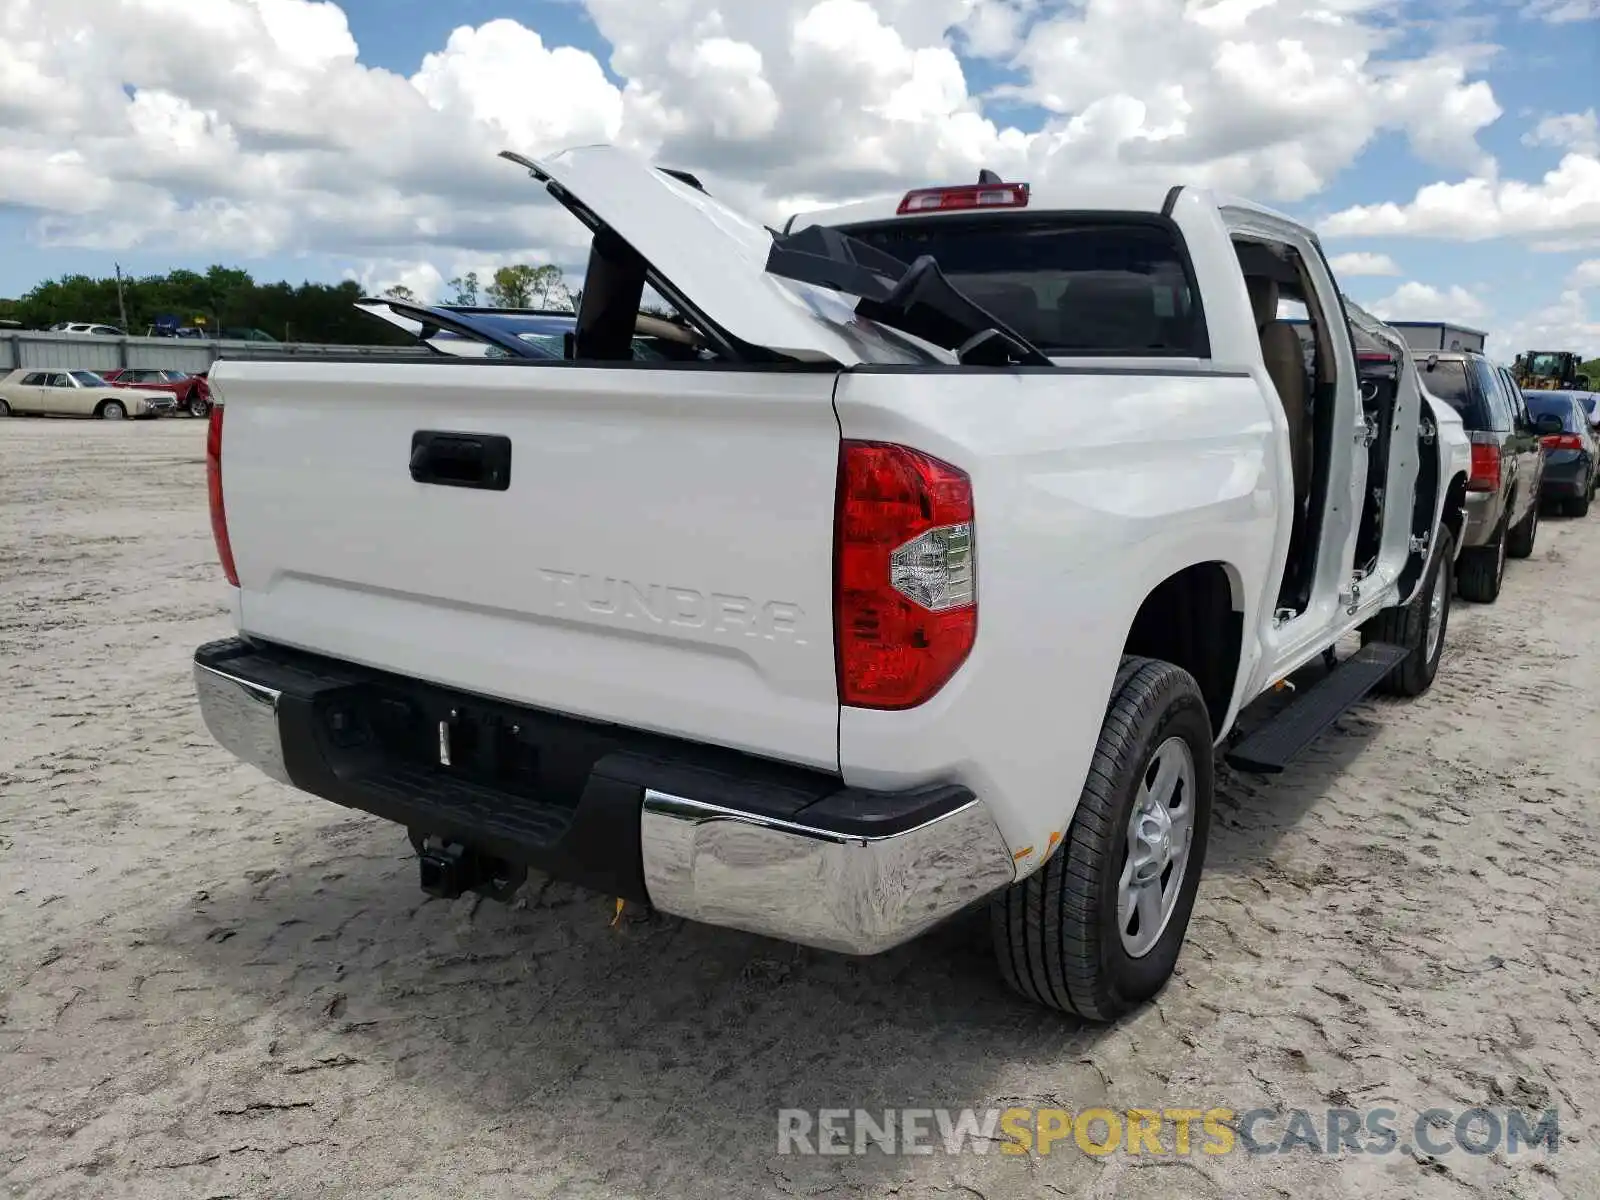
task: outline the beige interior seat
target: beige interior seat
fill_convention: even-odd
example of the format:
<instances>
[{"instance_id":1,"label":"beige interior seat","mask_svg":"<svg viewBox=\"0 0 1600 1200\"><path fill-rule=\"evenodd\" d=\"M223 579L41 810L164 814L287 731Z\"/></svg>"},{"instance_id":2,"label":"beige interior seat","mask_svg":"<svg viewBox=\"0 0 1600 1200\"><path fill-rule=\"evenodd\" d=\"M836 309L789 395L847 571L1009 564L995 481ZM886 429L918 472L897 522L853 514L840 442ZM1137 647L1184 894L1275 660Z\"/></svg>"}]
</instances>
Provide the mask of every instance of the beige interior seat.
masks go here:
<instances>
[{"instance_id":1,"label":"beige interior seat","mask_svg":"<svg viewBox=\"0 0 1600 1200\"><path fill-rule=\"evenodd\" d=\"M1278 319L1279 287L1275 280L1262 276L1247 276L1246 281L1267 371L1276 389L1289 425L1294 493L1298 505L1303 505L1310 494L1313 431L1309 417L1309 388L1303 343L1291 323Z\"/></svg>"}]
</instances>

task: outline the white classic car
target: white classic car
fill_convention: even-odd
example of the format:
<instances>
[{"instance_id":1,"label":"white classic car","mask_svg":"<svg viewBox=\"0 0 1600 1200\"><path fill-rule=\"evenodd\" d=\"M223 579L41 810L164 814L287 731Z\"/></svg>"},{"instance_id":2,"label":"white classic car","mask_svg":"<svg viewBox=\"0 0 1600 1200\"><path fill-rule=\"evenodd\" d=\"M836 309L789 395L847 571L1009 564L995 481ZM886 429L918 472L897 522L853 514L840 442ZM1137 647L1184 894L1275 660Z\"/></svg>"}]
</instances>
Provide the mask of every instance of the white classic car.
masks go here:
<instances>
[{"instance_id":1,"label":"white classic car","mask_svg":"<svg viewBox=\"0 0 1600 1200\"><path fill-rule=\"evenodd\" d=\"M115 387L92 371L19 368L0 378L0 417L28 414L93 417L109 420L158 416L175 412L176 398L171 392Z\"/></svg>"}]
</instances>

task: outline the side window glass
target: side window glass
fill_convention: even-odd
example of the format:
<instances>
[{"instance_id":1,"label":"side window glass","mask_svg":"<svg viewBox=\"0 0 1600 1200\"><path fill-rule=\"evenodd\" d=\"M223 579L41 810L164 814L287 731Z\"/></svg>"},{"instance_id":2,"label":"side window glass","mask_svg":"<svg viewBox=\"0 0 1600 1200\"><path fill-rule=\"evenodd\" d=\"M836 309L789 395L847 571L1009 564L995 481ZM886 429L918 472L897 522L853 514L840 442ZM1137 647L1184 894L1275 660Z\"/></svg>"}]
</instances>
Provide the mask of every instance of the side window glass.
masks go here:
<instances>
[{"instance_id":1,"label":"side window glass","mask_svg":"<svg viewBox=\"0 0 1600 1200\"><path fill-rule=\"evenodd\" d=\"M1511 428L1511 413L1508 399L1497 373L1482 358L1473 358L1475 374L1489 410L1491 430L1498 432L1509 432Z\"/></svg>"},{"instance_id":2,"label":"side window glass","mask_svg":"<svg viewBox=\"0 0 1600 1200\"><path fill-rule=\"evenodd\" d=\"M23 386L44 386L46 382L46 378L45 373L36 373L27 374L22 381Z\"/></svg>"},{"instance_id":3,"label":"side window glass","mask_svg":"<svg viewBox=\"0 0 1600 1200\"><path fill-rule=\"evenodd\" d=\"M1509 373L1502 368L1501 375L1509 392L1515 403L1515 411L1519 422L1526 426L1531 427L1533 423L1532 417L1527 406L1526 398Z\"/></svg>"}]
</instances>

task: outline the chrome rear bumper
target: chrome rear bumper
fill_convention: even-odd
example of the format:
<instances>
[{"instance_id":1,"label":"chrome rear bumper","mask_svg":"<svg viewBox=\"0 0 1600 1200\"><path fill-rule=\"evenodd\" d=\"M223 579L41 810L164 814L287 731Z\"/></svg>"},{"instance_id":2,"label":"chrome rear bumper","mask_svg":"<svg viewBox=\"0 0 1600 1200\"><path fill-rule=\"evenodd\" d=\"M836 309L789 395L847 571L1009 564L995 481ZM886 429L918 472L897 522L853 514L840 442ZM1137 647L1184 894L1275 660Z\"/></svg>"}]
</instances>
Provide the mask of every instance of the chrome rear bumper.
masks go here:
<instances>
[{"instance_id":1,"label":"chrome rear bumper","mask_svg":"<svg viewBox=\"0 0 1600 1200\"><path fill-rule=\"evenodd\" d=\"M281 691L228 673L223 669L196 662L194 666L195 688L204 725L219 744L242 761L259 769L276 781L293 785L285 764L277 713Z\"/></svg>"},{"instance_id":2,"label":"chrome rear bumper","mask_svg":"<svg viewBox=\"0 0 1600 1200\"><path fill-rule=\"evenodd\" d=\"M664 912L828 950L861 955L875 954L910 940L951 915L1013 882L1015 864L985 806L977 799L926 824L892 836L861 838L764 818L646 790L641 820L645 881L653 905Z\"/></svg>"},{"instance_id":3,"label":"chrome rear bumper","mask_svg":"<svg viewBox=\"0 0 1600 1200\"><path fill-rule=\"evenodd\" d=\"M613 773L584 790L580 806L610 787L607 814L637 822L636 830L608 834L602 843L618 862L599 865L599 878L643 875L642 892L653 906L666 913L832 951L861 955L878 953L910 940L962 909L1011 883L1016 873L1010 852L982 801L956 789L953 805L932 818L883 836L830 829L803 819L787 820L650 786L650 760L640 754L627 772ZM292 674L251 678L248 669L213 653L211 662L195 661L195 686L204 723L220 745L271 778L416 828L419 810L440 801L421 789L410 797L387 792L360 793L332 782L337 772L317 766L318 742L305 715L312 708ZM583 881L596 879L594 839L577 848L558 841L529 849L526 865ZM483 841L505 856L504 826L482 825ZM475 829L467 817L452 823L459 837L470 843ZM246 654L232 661L244 664L257 660ZM581 810L572 825L584 824Z\"/></svg>"}]
</instances>

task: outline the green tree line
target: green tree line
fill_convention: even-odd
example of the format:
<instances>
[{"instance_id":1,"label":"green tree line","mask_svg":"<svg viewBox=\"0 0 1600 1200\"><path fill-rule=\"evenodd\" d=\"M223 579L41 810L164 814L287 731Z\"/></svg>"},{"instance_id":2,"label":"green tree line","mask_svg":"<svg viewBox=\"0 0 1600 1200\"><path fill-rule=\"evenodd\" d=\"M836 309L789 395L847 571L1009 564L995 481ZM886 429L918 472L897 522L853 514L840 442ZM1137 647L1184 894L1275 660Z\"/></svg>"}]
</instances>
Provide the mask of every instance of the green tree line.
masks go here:
<instances>
[{"instance_id":1,"label":"green tree line","mask_svg":"<svg viewBox=\"0 0 1600 1200\"><path fill-rule=\"evenodd\" d=\"M359 283L259 283L245 270L217 265L202 273L180 269L161 275L123 278L120 307L116 277L95 278L81 273L42 282L16 300L0 299L0 319L20 322L26 328L44 328L61 321L92 322L123 326L122 307L126 310L126 332L141 336L163 316L175 317L184 326L201 325L212 334L257 330L279 340L363 344L401 344L407 340L401 332L360 312L353 305L364 295ZM497 269L485 283L472 272L451 281L444 303L523 308L570 308L573 298L558 267L515 264ZM412 300L408 288L394 287L387 294Z\"/></svg>"}]
</instances>

